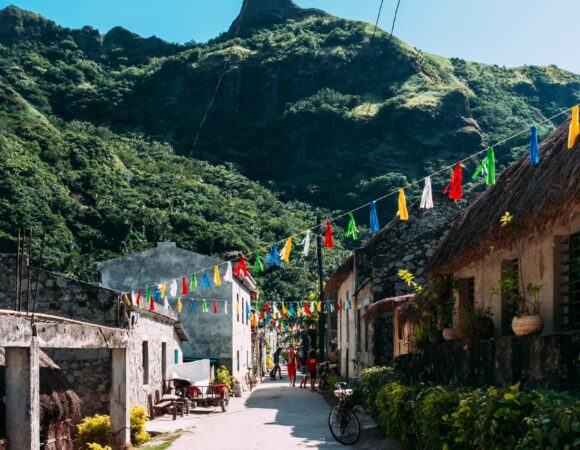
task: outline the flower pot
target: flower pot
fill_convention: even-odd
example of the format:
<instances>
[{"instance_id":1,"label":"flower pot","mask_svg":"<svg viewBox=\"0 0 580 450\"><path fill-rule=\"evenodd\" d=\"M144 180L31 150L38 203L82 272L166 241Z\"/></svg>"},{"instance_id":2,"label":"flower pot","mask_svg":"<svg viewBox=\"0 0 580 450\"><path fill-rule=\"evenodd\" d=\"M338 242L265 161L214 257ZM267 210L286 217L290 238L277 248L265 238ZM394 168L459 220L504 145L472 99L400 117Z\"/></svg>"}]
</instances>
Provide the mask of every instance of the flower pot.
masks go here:
<instances>
[{"instance_id":1,"label":"flower pot","mask_svg":"<svg viewBox=\"0 0 580 450\"><path fill-rule=\"evenodd\" d=\"M439 344L443 339L442 334L440 330L431 330L428 335L429 340L432 345Z\"/></svg>"},{"instance_id":2,"label":"flower pot","mask_svg":"<svg viewBox=\"0 0 580 450\"><path fill-rule=\"evenodd\" d=\"M453 328L445 328L444 330L443 328L442 336L445 341L451 341L455 340L459 338L459 334L457 330Z\"/></svg>"},{"instance_id":3,"label":"flower pot","mask_svg":"<svg viewBox=\"0 0 580 450\"><path fill-rule=\"evenodd\" d=\"M528 316L514 317L512 321L512 330L516 336L524 336L538 334L542 332L544 324L543 320L541 315L534 315Z\"/></svg>"},{"instance_id":4,"label":"flower pot","mask_svg":"<svg viewBox=\"0 0 580 450\"><path fill-rule=\"evenodd\" d=\"M237 383L234 383L233 386L234 397L241 397L242 395L242 389L241 384Z\"/></svg>"}]
</instances>

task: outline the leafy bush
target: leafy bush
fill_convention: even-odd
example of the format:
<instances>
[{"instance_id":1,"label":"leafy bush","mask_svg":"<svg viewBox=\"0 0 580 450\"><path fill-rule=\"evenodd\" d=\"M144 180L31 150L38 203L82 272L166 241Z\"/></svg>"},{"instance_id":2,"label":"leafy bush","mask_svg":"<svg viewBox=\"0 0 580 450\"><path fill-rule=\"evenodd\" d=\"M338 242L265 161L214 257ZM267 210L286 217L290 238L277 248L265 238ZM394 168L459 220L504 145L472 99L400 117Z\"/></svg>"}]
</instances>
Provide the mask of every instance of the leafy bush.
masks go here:
<instances>
[{"instance_id":1,"label":"leafy bush","mask_svg":"<svg viewBox=\"0 0 580 450\"><path fill-rule=\"evenodd\" d=\"M110 417L107 415L97 415L84 418L81 423L77 426L78 433L76 443L79 450L98 450L102 448L108 449L110 430ZM150 440L150 436L145 430L145 425L148 416L144 407L132 407L130 413L130 426L131 442L135 445L140 445Z\"/></svg>"},{"instance_id":2,"label":"leafy bush","mask_svg":"<svg viewBox=\"0 0 580 450\"><path fill-rule=\"evenodd\" d=\"M494 335L494 325L489 308L479 308L472 311L463 311L459 314L458 323L458 328L463 337L468 341L471 342L484 339L491 339Z\"/></svg>"},{"instance_id":3,"label":"leafy bush","mask_svg":"<svg viewBox=\"0 0 580 450\"><path fill-rule=\"evenodd\" d=\"M233 395L233 377L229 371L226 367L222 365L218 368L216 372L216 376L214 382L221 384L225 384L231 395Z\"/></svg>"},{"instance_id":4,"label":"leafy bush","mask_svg":"<svg viewBox=\"0 0 580 450\"><path fill-rule=\"evenodd\" d=\"M376 404L379 411L377 422L387 436L392 437L410 448L414 448L413 439L416 427L413 424L413 400L417 390L412 386L407 386L397 382L393 382L384 386L380 391L376 400Z\"/></svg>"},{"instance_id":5,"label":"leafy bush","mask_svg":"<svg viewBox=\"0 0 580 450\"><path fill-rule=\"evenodd\" d=\"M360 390L362 391L362 396L363 406L375 417L378 415L379 411L376 405L376 400L379 392L383 386L395 379L393 368L385 366L383 367L378 366L365 369L361 374Z\"/></svg>"}]
</instances>

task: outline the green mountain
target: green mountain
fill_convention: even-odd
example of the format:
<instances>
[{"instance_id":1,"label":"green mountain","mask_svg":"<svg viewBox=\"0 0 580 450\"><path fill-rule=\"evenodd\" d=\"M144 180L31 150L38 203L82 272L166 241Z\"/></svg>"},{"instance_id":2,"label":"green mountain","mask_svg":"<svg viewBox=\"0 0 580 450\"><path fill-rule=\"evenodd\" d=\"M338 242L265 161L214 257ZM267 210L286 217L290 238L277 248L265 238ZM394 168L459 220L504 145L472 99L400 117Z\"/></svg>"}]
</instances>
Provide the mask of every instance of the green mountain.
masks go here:
<instances>
[{"instance_id":1,"label":"green mountain","mask_svg":"<svg viewBox=\"0 0 580 450\"><path fill-rule=\"evenodd\" d=\"M299 230L312 220L311 207L344 209L378 197L392 189L521 130L580 101L580 76L549 66L510 69L426 54L379 30L374 39L372 25L336 18L317 10L301 10L289 0L254 0L226 33L207 44L176 45L154 37L143 38L118 26L103 35L89 25L79 30L66 29L38 15L11 6L0 11L0 169L0 244L10 246L18 225L48 228L51 267L81 275L90 273L88 262L145 247L157 239L173 239L188 248L211 253L251 249ZM224 67L225 73L212 110L196 147L192 148L193 139ZM499 167L510 162L523 150L498 147ZM383 223L391 217L394 205L380 206ZM555 124L547 124L540 133L546 135ZM449 174L442 174L434 181L443 182ZM239 38L231 39L240 24Z\"/></svg>"}]
</instances>

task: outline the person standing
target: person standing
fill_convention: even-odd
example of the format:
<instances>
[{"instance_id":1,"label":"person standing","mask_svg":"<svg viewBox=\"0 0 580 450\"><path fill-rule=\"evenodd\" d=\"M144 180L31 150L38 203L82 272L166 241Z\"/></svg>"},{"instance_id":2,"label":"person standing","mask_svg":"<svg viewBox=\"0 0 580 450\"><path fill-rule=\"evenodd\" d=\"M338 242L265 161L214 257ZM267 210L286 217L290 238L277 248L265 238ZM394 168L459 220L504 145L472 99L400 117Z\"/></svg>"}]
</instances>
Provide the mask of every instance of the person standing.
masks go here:
<instances>
[{"instance_id":1,"label":"person standing","mask_svg":"<svg viewBox=\"0 0 580 450\"><path fill-rule=\"evenodd\" d=\"M276 377L276 372L280 373L279 374L279 378L281 379L282 378L281 373L281 369L279 364L280 360L280 355L282 351L282 347L278 347L273 355L274 368L272 372L273 374L273 379L277 378Z\"/></svg>"},{"instance_id":2,"label":"person standing","mask_svg":"<svg viewBox=\"0 0 580 450\"><path fill-rule=\"evenodd\" d=\"M315 385L317 374L318 359L316 356L316 350L311 350L309 355L307 359L307 370L310 378L311 386L311 390L314 391L315 389Z\"/></svg>"},{"instance_id":3,"label":"person standing","mask_svg":"<svg viewBox=\"0 0 580 450\"><path fill-rule=\"evenodd\" d=\"M300 367L301 379L300 388L306 388L307 386L308 379L307 364L307 358L300 358Z\"/></svg>"},{"instance_id":4,"label":"person standing","mask_svg":"<svg viewBox=\"0 0 580 450\"><path fill-rule=\"evenodd\" d=\"M294 349L294 346L291 344L286 355L287 361L287 368L288 374L290 381L290 386L295 386L296 375L297 365L297 354Z\"/></svg>"}]
</instances>

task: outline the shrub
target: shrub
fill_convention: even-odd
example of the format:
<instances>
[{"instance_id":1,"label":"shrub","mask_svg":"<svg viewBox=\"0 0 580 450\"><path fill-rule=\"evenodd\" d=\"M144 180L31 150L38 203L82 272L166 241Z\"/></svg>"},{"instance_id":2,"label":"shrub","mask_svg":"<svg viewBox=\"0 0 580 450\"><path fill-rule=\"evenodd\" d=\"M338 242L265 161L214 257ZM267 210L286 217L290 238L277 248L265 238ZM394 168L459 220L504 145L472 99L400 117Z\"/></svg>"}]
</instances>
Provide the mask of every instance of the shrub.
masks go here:
<instances>
[{"instance_id":1,"label":"shrub","mask_svg":"<svg viewBox=\"0 0 580 450\"><path fill-rule=\"evenodd\" d=\"M266 358L266 366L267 370L271 370L274 367L273 358L271 355L268 355Z\"/></svg>"},{"instance_id":2,"label":"shrub","mask_svg":"<svg viewBox=\"0 0 580 450\"><path fill-rule=\"evenodd\" d=\"M216 376L214 382L221 384L225 384L227 388L231 395L233 395L233 377L229 371L226 367L222 365L218 368L216 372Z\"/></svg>"},{"instance_id":3,"label":"shrub","mask_svg":"<svg viewBox=\"0 0 580 450\"><path fill-rule=\"evenodd\" d=\"M377 407L380 411L377 420L379 425L387 435L397 440L407 448L415 448L414 442L415 426L413 422L414 397L417 393L417 388L412 386L407 386L397 382L393 382L386 385L380 390L376 403Z\"/></svg>"},{"instance_id":4,"label":"shrub","mask_svg":"<svg viewBox=\"0 0 580 450\"><path fill-rule=\"evenodd\" d=\"M378 416L379 411L376 404L376 401L378 394L382 387L395 379L393 368L385 366L383 367L378 366L365 369L361 374L360 387L363 405L374 417Z\"/></svg>"},{"instance_id":5,"label":"shrub","mask_svg":"<svg viewBox=\"0 0 580 450\"><path fill-rule=\"evenodd\" d=\"M479 308L472 311L462 311L459 315L458 324L458 328L463 337L469 342L473 342L479 340L492 338L495 332L494 325L489 308Z\"/></svg>"},{"instance_id":6,"label":"shrub","mask_svg":"<svg viewBox=\"0 0 580 450\"><path fill-rule=\"evenodd\" d=\"M96 415L91 417L85 417L77 427L78 432L77 437L77 445L79 450L98 450L102 448L108 449L110 430L110 417L107 415ZM140 445L151 440L150 436L145 430L145 424L148 417L145 408L141 407L132 407L130 413L130 426L131 442L135 445Z\"/></svg>"}]
</instances>

